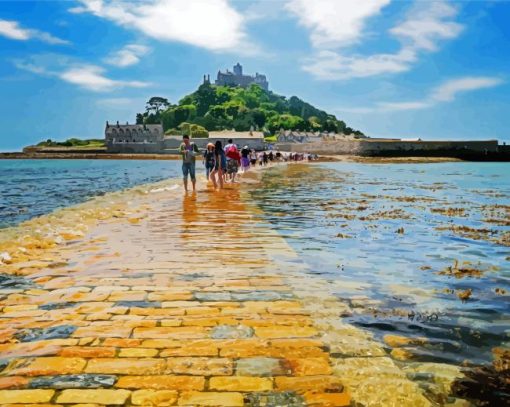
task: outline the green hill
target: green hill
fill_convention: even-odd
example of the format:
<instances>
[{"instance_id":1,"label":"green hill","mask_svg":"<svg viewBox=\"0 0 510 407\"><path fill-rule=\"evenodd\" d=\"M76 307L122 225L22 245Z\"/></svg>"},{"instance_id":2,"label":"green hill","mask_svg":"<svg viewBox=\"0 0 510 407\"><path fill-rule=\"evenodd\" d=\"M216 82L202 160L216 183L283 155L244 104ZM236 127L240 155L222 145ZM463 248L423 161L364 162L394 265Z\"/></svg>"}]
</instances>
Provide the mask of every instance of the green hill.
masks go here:
<instances>
[{"instance_id":1,"label":"green hill","mask_svg":"<svg viewBox=\"0 0 510 407\"><path fill-rule=\"evenodd\" d=\"M147 102L146 112L137 114L136 120L138 124L149 124L162 123L164 129L167 134L191 127L187 124L195 124L194 129L200 130L200 126L209 131L231 129L238 131L246 131L253 127L264 131L269 134L273 134L281 129L307 131L323 131L347 134L363 135L363 133L347 126L344 121L303 101L295 96L289 98L264 90L257 85L252 85L248 88L219 86L207 84L202 84L197 90L181 99L177 105L170 104L166 98L154 97Z\"/></svg>"}]
</instances>

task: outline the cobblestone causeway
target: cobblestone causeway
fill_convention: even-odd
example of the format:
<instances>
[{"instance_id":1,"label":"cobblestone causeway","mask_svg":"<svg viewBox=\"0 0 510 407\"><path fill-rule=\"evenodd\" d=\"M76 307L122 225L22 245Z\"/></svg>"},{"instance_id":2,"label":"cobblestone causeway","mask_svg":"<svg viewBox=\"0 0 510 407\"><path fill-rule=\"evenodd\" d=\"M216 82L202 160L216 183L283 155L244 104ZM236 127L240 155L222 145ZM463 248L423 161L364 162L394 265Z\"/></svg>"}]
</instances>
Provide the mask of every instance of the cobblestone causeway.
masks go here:
<instances>
[{"instance_id":1,"label":"cobblestone causeway","mask_svg":"<svg viewBox=\"0 0 510 407\"><path fill-rule=\"evenodd\" d=\"M340 316L347 306L329 295L326 282L307 276L295 255L279 236L253 219L257 210L244 203L242 187L217 193L203 191L184 197L174 191L126 196L123 209L92 224L82 236L65 236L67 244L39 249L37 258L2 266L4 275L17 276L13 284L0 286L0 405L5 406L93 406L112 405L145 406L345 406L357 403L373 405L425 406L429 404L417 387L388 356L386 350L365 332L341 322Z\"/></svg>"}]
</instances>

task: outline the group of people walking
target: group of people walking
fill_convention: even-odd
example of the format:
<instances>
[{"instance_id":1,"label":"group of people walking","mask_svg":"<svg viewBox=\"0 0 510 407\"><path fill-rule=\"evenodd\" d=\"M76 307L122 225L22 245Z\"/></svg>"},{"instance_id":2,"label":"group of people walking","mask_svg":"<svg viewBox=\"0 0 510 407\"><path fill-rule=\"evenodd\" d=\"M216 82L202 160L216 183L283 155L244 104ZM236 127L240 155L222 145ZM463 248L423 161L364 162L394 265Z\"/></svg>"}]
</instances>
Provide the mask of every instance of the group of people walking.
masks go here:
<instances>
[{"instance_id":1,"label":"group of people walking","mask_svg":"<svg viewBox=\"0 0 510 407\"><path fill-rule=\"evenodd\" d=\"M239 170L244 173L252 166L264 166L274 161L299 161L307 159L313 159L312 155L306 154L272 152L258 152L246 146L240 149L234 144L232 139L229 139L227 144L223 148L222 141L218 140L214 143L208 143L205 150L202 155L203 163L205 167L207 179L211 181L215 188L223 188L225 183L235 183ZM179 150L183 160L182 168L184 188L187 193L188 189L188 175L192 181L193 192L196 188L196 176L195 169L196 157L200 155L200 151L195 143L191 142L189 136L184 135Z\"/></svg>"},{"instance_id":2,"label":"group of people walking","mask_svg":"<svg viewBox=\"0 0 510 407\"><path fill-rule=\"evenodd\" d=\"M203 154L203 162L205 166L207 179L211 181L215 188L222 188L225 183L234 183L239 170L244 173L250 168L250 156L256 152L245 145L240 151L235 143L234 144L232 139L228 139L228 144L223 147L222 142L218 140L214 144L209 142Z\"/></svg>"}]
</instances>

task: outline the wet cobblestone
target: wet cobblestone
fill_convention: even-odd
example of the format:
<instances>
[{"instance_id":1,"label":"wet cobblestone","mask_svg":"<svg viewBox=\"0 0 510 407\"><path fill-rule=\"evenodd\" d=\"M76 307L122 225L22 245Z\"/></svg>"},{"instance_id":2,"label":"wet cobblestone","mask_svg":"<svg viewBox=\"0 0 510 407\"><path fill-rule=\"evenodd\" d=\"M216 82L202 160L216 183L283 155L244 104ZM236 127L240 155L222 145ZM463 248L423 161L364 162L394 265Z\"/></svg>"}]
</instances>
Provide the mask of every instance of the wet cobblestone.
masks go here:
<instances>
[{"instance_id":1,"label":"wet cobblestone","mask_svg":"<svg viewBox=\"0 0 510 407\"><path fill-rule=\"evenodd\" d=\"M89 210L90 231L81 235L69 233L68 245L51 245L37 253L45 262L32 261L30 269L12 263L6 268L14 276L21 268L29 277L5 279L16 292L7 291L0 299L0 355L7 355L0 363L0 404L45 405L206 406L346 406L352 403L366 404L375 390L368 385L378 368L360 376L355 370L356 363L342 365L343 359L333 357L380 361L374 356L385 349L350 325L346 331L335 325L345 306L327 295L327 287L294 272L296 265L295 255L278 235L254 225L239 190L234 188L222 194L200 194L196 196L130 195L115 209L99 213ZM418 388L386 357L404 385L410 402L397 405L418 407L430 405ZM373 353L352 354L358 343ZM221 233L212 233L221 217L230 221L221 224ZM72 273L59 266L65 264L72 265ZM392 393L381 384L381 392ZM129 221L135 214L139 222Z\"/></svg>"}]
</instances>

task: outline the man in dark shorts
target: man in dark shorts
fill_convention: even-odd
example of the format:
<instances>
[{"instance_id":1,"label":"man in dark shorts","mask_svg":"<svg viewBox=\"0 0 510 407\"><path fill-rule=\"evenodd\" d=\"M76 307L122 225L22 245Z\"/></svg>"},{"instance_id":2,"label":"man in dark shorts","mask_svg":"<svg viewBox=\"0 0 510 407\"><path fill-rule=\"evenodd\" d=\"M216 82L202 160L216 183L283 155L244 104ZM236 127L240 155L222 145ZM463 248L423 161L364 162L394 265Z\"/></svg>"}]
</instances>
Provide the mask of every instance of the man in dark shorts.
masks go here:
<instances>
[{"instance_id":1,"label":"man in dark shorts","mask_svg":"<svg viewBox=\"0 0 510 407\"><path fill-rule=\"evenodd\" d=\"M188 175L190 176L192 183L194 193L196 189L195 162L195 158L199 153L198 148L195 143L191 142L188 135L183 135L183 141L179 147L179 151L182 157L183 161L182 163L183 181L185 192L188 192Z\"/></svg>"}]
</instances>

